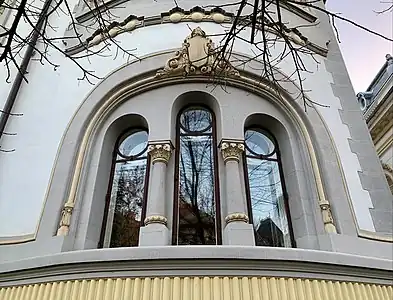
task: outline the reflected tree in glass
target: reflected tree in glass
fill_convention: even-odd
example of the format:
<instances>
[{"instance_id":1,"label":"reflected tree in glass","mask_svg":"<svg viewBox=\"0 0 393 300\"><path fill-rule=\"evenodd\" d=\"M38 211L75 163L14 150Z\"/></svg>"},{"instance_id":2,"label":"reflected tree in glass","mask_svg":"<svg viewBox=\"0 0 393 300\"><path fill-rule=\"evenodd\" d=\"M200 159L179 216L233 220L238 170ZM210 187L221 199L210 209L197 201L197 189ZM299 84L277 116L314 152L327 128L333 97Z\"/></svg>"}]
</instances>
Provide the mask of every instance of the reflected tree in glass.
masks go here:
<instances>
[{"instance_id":1,"label":"reflected tree in glass","mask_svg":"<svg viewBox=\"0 0 393 300\"><path fill-rule=\"evenodd\" d=\"M207 110L200 108L192 108L182 112L178 121L178 168L177 172L178 180L177 192L175 204L175 221L177 228L176 236L174 236L174 243L180 245L206 245L217 244L217 233L215 165L215 142L213 133L214 127L212 114Z\"/></svg>"},{"instance_id":2,"label":"reflected tree in glass","mask_svg":"<svg viewBox=\"0 0 393 300\"><path fill-rule=\"evenodd\" d=\"M103 247L125 247L138 246L139 238L139 231L145 216L146 190L145 186L147 182L147 149L148 133L144 130L132 130L121 136L116 144L115 155L110 184L103 229L102 242Z\"/></svg>"},{"instance_id":3,"label":"reflected tree in glass","mask_svg":"<svg viewBox=\"0 0 393 300\"><path fill-rule=\"evenodd\" d=\"M292 234L288 220L289 215L287 202L284 196L278 149L272 136L266 131L249 129L245 133L245 143L246 147L245 156L245 160L246 172L245 172L247 191L247 199L250 219L254 227L255 241L257 246L286 247L292 247Z\"/></svg>"}]
</instances>

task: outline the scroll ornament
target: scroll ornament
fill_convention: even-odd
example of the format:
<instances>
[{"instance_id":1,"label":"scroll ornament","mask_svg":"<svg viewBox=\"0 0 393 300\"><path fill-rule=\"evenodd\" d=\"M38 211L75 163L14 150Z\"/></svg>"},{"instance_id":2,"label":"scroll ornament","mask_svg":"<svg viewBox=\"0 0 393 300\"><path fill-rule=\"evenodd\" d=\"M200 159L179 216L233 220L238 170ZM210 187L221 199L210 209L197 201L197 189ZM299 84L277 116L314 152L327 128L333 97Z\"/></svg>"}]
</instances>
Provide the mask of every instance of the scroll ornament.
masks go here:
<instances>
[{"instance_id":1,"label":"scroll ornament","mask_svg":"<svg viewBox=\"0 0 393 300\"><path fill-rule=\"evenodd\" d=\"M174 76L204 75L226 77L239 77L240 75L238 71L230 64L214 46L212 41L200 27L196 27L184 41L181 48L175 52L174 56L168 60L164 68L156 73L156 77L159 78Z\"/></svg>"}]
</instances>

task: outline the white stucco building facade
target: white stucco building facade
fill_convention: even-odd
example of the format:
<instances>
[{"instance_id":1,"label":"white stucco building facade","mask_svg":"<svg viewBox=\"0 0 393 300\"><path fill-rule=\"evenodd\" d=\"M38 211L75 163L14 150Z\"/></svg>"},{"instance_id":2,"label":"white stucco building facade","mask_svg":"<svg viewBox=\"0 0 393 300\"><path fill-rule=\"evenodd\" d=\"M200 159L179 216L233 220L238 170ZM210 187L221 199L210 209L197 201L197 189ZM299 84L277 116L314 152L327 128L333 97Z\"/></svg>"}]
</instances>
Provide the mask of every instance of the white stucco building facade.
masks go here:
<instances>
[{"instance_id":1,"label":"white stucco building facade","mask_svg":"<svg viewBox=\"0 0 393 300\"><path fill-rule=\"evenodd\" d=\"M319 299L389 299L392 295L392 202L388 185L352 87L328 18L316 10L304 9L289 4L282 9L287 28L299 27L300 34L290 31L293 44L307 48L314 56L304 55L303 61L309 72L304 74L304 89L313 103L305 110L296 81L284 80L296 69L288 56L277 67L277 76L283 79L279 93L261 76L262 62L253 58L258 49L238 38L226 60L216 57L211 44L219 45L223 34L232 24L236 6L218 10L202 7L201 1L177 1L178 7L170 0L144 1L110 1L116 25L107 31L123 49L132 49L132 57L119 54L115 43L109 42L101 54L78 60L79 65L95 73L86 80L77 80L85 75L75 62L52 48L48 54L58 67L32 60L28 67L28 83L21 84L11 113L18 114L9 118L4 131L15 135L1 135L1 149L16 149L12 152L0 152L0 299L32 299L53 295L55 300L70 294L85 300L98 295L105 299L171 299ZM97 51L106 43L105 34L95 31L91 13L83 1L67 1L75 6L74 11L84 44L70 37L69 17L51 16L57 27L55 36L64 31L64 40L58 44L70 56L81 56L86 50ZM0 107L4 107L13 84L0 81ZM250 37L250 28L246 27L238 37ZM211 5L223 5L226 1L214 0ZM282 47L278 44L272 53L280 53ZM8 77L3 67L0 78Z\"/></svg>"}]
</instances>

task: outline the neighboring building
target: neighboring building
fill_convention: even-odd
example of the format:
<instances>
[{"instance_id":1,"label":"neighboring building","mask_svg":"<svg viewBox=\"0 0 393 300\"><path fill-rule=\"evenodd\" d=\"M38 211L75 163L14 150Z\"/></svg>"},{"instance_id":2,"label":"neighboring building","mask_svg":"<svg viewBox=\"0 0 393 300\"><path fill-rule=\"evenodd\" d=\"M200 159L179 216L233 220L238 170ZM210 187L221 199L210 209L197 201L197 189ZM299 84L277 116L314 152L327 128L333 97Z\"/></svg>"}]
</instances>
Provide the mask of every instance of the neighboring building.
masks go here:
<instances>
[{"instance_id":1,"label":"neighboring building","mask_svg":"<svg viewBox=\"0 0 393 300\"><path fill-rule=\"evenodd\" d=\"M76 64L53 49L47 51L60 66L54 70L51 66L32 59L28 68L28 83L22 82L12 112L24 115L9 117L5 131L17 135L1 135L1 149L17 149L13 152L0 152L0 300L88 299L177 300L251 300L322 299L391 300L393 296L392 277L392 199L387 183L357 101L328 17L319 11L287 5L282 14L283 22L288 25L288 34L295 46L312 51L313 56L302 56L309 71L304 73L304 89L313 104L306 110L298 98L298 85L287 78L293 71L293 61L286 55L276 75L283 77L281 94L268 82L261 80L262 63L254 58L257 49L237 40L228 59L216 56L211 39L217 44L226 28L232 25L235 6L224 6L224 10L197 7L208 1L177 0L179 7L174 9L174 0L113 1L108 6L117 25L108 31L124 49L134 49L135 60L118 53L114 44L107 44L103 54L85 58L80 40L67 38L62 45L69 55L82 57L77 61L95 72L94 84L76 79L83 75ZM86 2L75 1L75 14L83 39L93 51L102 48L106 36L95 30ZM69 17L52 14L52 21L57 22L56 33L70 38ZM0 108L4 107L12 86L0 81ZM228 0L211 0L212 5L228 4ZM270 49L272 55L280 55L278 47ZM6 69L0 68L1 78L6 77ZM246 26L244 34L250 36L251 30Z\"/></svg>"},{"instance_id":2,"label":"neighboring building","mask_svg":"<svg viewBox=\"0 0 393 300\"><path fill-rule=\"evenodd\" d=\"M393 195L393 57L389 54L387 54L385 63L372 82L366 91L358 93L357 96L365 119L369 128L371 136L376 148L377 153L380 158L382 165L389 186Z\"/></svg>"}]
</instances>

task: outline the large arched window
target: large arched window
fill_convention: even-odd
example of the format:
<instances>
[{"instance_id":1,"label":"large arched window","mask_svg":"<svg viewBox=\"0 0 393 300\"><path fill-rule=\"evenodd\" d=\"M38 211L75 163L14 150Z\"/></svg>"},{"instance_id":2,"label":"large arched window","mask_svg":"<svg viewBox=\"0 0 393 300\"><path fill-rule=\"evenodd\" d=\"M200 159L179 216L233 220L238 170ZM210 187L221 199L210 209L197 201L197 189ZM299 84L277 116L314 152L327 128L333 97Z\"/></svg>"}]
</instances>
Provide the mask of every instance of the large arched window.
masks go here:
<instances>
[{"instance_id":1,"label":"large arched window","mask_svg":"<svg viewBox=\"0 0 393 300\"><path fill-rule=\"evenodd\" d=\"M100 247L127 247L138 246L139 238L139 231L145 216L148 178L148 161L147 152L148 134L146 130L142 129L131 129L120 136L115 146L113 161L106 203L100 243Z\"/></svg>"},{"instance_id":2,"label":"large arched window","mask_svg":"<svg viewBox=\"0 0 393 300\"><path fill-rule=\"evenodd\" d=\"M273 136L266 131L252 128L245 131L245 170L247 202L249 214L249 218L252 222L254 227L255 240L256 246L287 247L293 247L293 240L286 194L283 180L278 147Z\"/></svg>"},{"instance_id":3,"label":"large arched window","mask_svg":"<svg viewBox=\"0 0 393 300\"><path fill-rule=\"evenodd\" d=\"M173 244L178 245L213 245L221 243L220 209L219 200L217 173L217 155L216 138L214 116L209 110L201 107L191 107L181 112L178 117L177 122L176 163L173 236Z\"/></svg>"}]
</instances>

